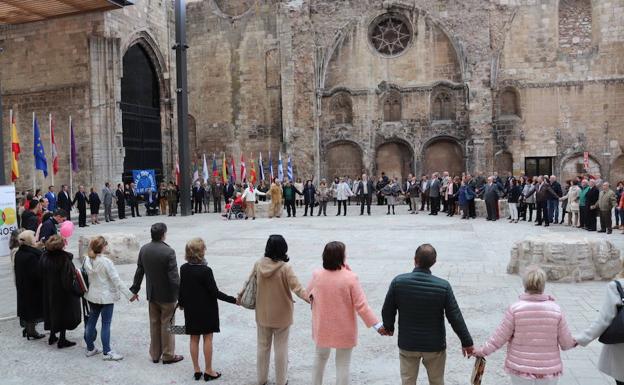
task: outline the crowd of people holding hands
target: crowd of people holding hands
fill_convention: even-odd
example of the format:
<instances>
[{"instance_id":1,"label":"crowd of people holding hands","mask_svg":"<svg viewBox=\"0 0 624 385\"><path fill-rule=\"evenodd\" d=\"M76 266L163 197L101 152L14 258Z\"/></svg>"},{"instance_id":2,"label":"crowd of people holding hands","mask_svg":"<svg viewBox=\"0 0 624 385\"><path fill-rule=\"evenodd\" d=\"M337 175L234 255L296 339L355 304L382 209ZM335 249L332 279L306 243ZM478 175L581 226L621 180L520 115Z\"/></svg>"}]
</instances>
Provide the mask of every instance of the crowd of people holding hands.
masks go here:
<instances>
[{"instance_id":1,"label":"crowd of people holding hands","mask_svg":"<svg viewBox=\"0 0 624 385\"><path fill-rule=\"evenodd\" d=\"M390 283L379 317L371 307L356 274L349 266L346 244L336 241L326 244L316 270L307 285L303 285L289 262L287 241L280 235L270 235L263 254L255 263L245 283L235 296L220 291L208 262L205 242L200 238L189 239L184 252L185 263L179 269L175 250L166 243L167 225L155 222L150 228L151 240L140 249L132 286L124 284L108 256L107 241L101 236L93 237L81 268L76 268L72 254L65 251L66 239L54 232L38 240L32 230L22 230L16 234L13 246L18 314L24 337L37 340L46 337L36 329L40 321L49 333L48 343L57 345L60 350L77 344L67 339L66 331L76 329L84 318L85 357L93 357L102 354L104 360L122 360L124 356L111 348L111 326L114 304L123 297L130 301L137 301L145 278L150 330L149 356L154 363L172 364L184 360L175 350L175 334L189 334L194 379L208 381L219 379L223 374L212 366L214 334L220 332L218 300L254 309L257 328L257 385L268 384L271 353L274 349L275 379L277 385L286 385L288 380L289 333L294 320L294 295L311 305L311 336L316 348L310 378L313 385L323 385L324 372L331 350L335 351L337 385L349 385L351 356L358 339L358 318L382 336L393 336L398 329L400 373L403 385L415 385L421 361L425 367L431 385L443 385L446 364L446 342L445 317L460 340L464 356L485 357L508 344L505 366L513 384L556 384L564 371L560 351L587 344L604 334L617 316L623 298L624 270L616 280L608 284L606 296L598 318L582 333L572 337L564 314L554 298L545 293L546 273L537 267L529 267L523 276L524 294L507 308L500 325L482 346L475 346L449 281L431 274L439 256L431 244L420 244L413 257L414 270L395 277ZM624 340L605 344L599 362L599 369L616 380L616 385L624 384ZM174 324L176 308L184 312L184 325L180 328ZM97 319L101 319L101 349L95 345ZM56 210L55 221L61 222L67 217L61 208ZM203 366L199 363L200 350L204 356Z\"/></svg>"}]
</instances>

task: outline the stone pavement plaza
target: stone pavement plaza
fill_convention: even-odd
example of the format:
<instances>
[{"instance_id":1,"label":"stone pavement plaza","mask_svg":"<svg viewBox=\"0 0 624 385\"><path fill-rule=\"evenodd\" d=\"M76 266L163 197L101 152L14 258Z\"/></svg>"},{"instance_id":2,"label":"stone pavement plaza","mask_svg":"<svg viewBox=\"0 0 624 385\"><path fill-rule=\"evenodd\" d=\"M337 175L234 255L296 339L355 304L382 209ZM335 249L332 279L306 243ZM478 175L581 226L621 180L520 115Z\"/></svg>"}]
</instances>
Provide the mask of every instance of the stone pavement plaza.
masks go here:
<instances>
[{"instance_id":1,"label":"stone pavement plaza","mask_svg":"<svg viewBox=\"0 0 624 385\"><path fill-rule=\"evenodd\" d=\"M415 247L427 241L438 249L438 262L432 272L450 281L476 344L482 343L496 327L505 309L522 291L521 278L505 274L511 244L525 235L546 231L579 231L561 226L552 226L549 230L524 223L513 225L505 221L487 222L483 219L464 221L444 216L407 215L405 206L398 207L398 216L385 216L385 208L374 207L373 217L360 217L355 206L349 206L349 217L335 217L334 207L330 205L331 215L325 218L300 217L249 221L225 221L215 214L202 214L189 217L145 217L80 229L80 233L116 232L135 233L142 244L149 240L149 226L157 220L166 222L169 227L167 242L176 249L179 264L183 264L184 241L197 236L204 238L208 246L207 257L221 291L233 295L240 289L255 260L262 255L267 237L275 233L283 234L288 242L292 266L303 283L307 284L313 270L321 266L321 253L326 242L336 240L346 242L349 265L359 276L372 308L379 313L390 281L395 275L412 270ZM131 304L126 301L116 303L112 329L112 347L126 356L122 362L103 362L100 357L84 358L83 326L68 333L70 339L79 342L79 347L61 350L48 346L46 340L30 341L23 339L16 320L0 322L0 383L4 385L23 384L191 384L193 371L188 350L188 336L177 336L177 353L185 355L185 360L179 364L166 366L152 364L148 355L149 330L144 282L140 302ZM256 331L253 312L220 301L221 331L214 339L214 368L224 374L217 383L233 385L255 385ZM395 338L382 337L359 322L359 344L354 351L351 372L353 385L381 385L400 384L398 350ZM574 333L589 325L596 315L604 294L605 282L587 282L576 284L547 284L547 292L555 296L565 311ZM290 385L310 385L314 353L309 305L298 299L295 305L295 323L291 330L290 345ZM590 346L563 353L565 370L561 385L607 385L613 382L596 369L601 344L594 342ZM448 327L447 385L468 385L473 362L462 357L458 339ZM505 348L488 358L484 385L509 385L509 380L503 369ZM134 265L117 266L123 280L130 286L135 269ZM334 367L330 359L325 385L334 383ZM609 237L620 248L624 247L624 237L618 233ZM70 251L77 252L77 233L70 243ZM427 384L423 367L418 384ZM592 238L605 235L587 234ZM3 295L3 306L9 299ZM274 384L272 368L270 384Z\"/></svg>"}]
</instances>

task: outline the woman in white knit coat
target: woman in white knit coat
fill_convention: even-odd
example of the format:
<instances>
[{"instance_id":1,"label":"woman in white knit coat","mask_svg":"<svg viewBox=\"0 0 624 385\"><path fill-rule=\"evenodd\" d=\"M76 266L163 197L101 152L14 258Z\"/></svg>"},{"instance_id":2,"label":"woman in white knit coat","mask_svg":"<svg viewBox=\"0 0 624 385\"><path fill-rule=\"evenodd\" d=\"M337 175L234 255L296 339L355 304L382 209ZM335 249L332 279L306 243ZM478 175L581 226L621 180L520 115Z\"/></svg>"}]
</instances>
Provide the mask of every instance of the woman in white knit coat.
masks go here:
<instances>
[{"instance_id":1,"label":"woman in white knit coat","mask_svg":"<svg viewBox=\"0 0 624 385\"><path fill-rule=\"evenodd\" d=\"M580 188L577 184L572 184L568 190L567 194L559 199L560 201L567 200L566 212L568 213L568 218L567 225L577 227L579 224L579 212L580 208L579 203L579 196Z\"/></svg>"},{"instance_id":2,"label":"woman in white knit coat","mask_svg":"<svg viewBox=\"0 0 624 385\"><path fill-rule=\"evenodd\" d=\"M589 328L575 338L579 345L586 346L595 339L599 338L610 325L617 315L617 308L624 303L618 291L615 280L607 285L607 292L598 317ZM624 385L624 343L603 346L598 365L599 369L604 373L615 379L617 385ZM624 262L623 269L617 278L620 284L624 287Z\"/></svg>"}]
</instances>

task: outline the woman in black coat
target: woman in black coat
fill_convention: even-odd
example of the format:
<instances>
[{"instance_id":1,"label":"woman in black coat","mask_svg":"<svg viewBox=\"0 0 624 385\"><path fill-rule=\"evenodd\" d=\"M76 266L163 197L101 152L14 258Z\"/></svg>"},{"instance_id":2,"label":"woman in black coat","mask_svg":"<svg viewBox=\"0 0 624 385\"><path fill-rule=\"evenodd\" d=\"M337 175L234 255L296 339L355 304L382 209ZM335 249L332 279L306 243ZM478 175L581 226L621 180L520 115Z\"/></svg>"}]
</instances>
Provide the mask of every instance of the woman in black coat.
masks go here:
<instances>
[{"instance_id":1,"label":"woman in black coat","mask_svg":"<svg viewBox=\"0 0 624 385\"><path fill-rule=\"evenodd\" d=\"M45 243L46 250L41 257L41 263L43 294L43 310L44 326L46 330L50 330L49 344L51 345L57 342L58 349L73 346L77 343L66 340L65 331L75 329L81 322L81 311L80 298L74 294L71 288L75 273L75 269L72 261L73 255L63 250L65 244L63 238L58 235L53 235ZM59 337L55 337L58 331Z\"/></svg>"},{"instance_id":2,"label":"woman in black coat","mask_svg":"<svg viewBox=\"0 0 624 385\"><path fill-rule=\"evenodd\" d=\"M90 190L89 199L91 219L91 224L99 224L98 218L101 201L98 194L97 193L93 187Z\"/></svg>"},{"instance_id":3,"label":"woman in black coat","mask_svg":"<svg viewBox=\"0 0 624 385\"><path fill-rule=\"evenodd\" d=\"M303 190L305 209L304 216L307 216L309 206L310 210L310 216L313 216L314 214L315 199L316 191L314 184L313 186L312 180L307 180Z\"/></svg>"},{"instance_id":4,"label":"woman in black coat","mask_svg":"<svg viewBox=\"0 0 624 385\"><path fill-rule=\"evenodd\" d=\"M35 247L35 233L30 230L25 230L19 234L18 239L20 245L15 255L15 264L14 268L17 297L17 314L20 319L20 323L25 327L23 334L28 340L32 339L36 340L46 336L36 331L36 324L41 321L43 317L42 300L42 287L41 280L40 259L42 252Z\"/></svg>"},{"instance_id":5,"label":"woman in black coat","mask_svg":"<svg viewBox=\"0 0 624 385\"><path fill-rule=\"evenodd\" d=\"M217 300L221 300L233 304L237 302L235 298L220 292L216 284L211 268L207 266L204 258L206 247L204 241L200 238L194 238L187 243L185 251L185 257L187 261L180 269L180 288L178 304L180 308L184 310L186 333L190 335L190 351L194 369L194 376L197 381L203 376L198 362L199 342L201 335L204 341L203 347L206 367L203 375L205 381L221 378L221 374L212 369L212 345L213 333L220 333L219 322L219 312Z\"/></svg>"}]
</instances>

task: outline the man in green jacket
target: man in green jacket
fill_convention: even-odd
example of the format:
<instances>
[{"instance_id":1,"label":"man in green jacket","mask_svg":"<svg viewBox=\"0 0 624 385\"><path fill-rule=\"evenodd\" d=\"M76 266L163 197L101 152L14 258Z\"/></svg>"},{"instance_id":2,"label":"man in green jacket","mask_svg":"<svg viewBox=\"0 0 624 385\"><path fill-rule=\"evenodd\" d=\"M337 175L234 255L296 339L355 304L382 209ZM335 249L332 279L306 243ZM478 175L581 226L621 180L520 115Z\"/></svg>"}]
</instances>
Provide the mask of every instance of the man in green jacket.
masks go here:
<instances>
[{"instance_id":1,"label":"man in green jacket","mask_svg":"<svg viewBox=\"0 0 624 385\"><path fill-rule=\"evenodd\" d=\"M610 189L610 185L607 181L602 184L602 190L600 191L599 198L597 203L600 213L600 222L601 228L598 232L610 234L612 233L612 211L617 205L616 196L614 191Z\"/></svg>"},{"instance_id":2,"label":"man in green jacket","mask_svg":"<svg viewBox=\"0 0 624 385\"><path fill-rule=\"evenodd\" d=\"M399 314L399 335L398 344L400 352L400 367L403 385L416 385L421 359L427 371L430 385L443 385L446 356L446 333L444 319L445 315L461 342L464 356L470 356L474 350L473 342L453 293L450 283L432 275L430 269L436 263L437 253L431 244L423 244L415 251L415 268L413 272L397 276L390 285L382 310L383 326L382 333L393 335L397 310Z\"/></svg>"}]
</instances>

